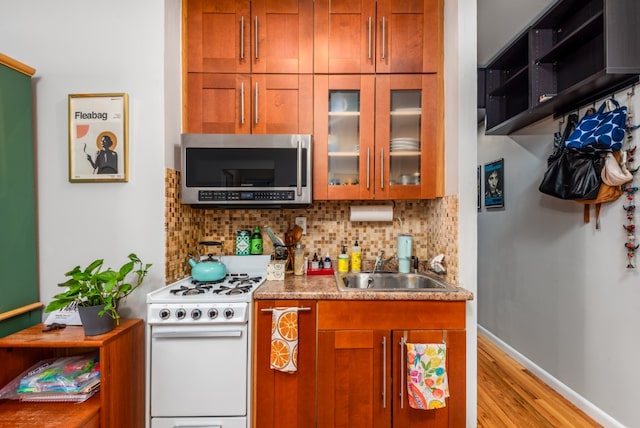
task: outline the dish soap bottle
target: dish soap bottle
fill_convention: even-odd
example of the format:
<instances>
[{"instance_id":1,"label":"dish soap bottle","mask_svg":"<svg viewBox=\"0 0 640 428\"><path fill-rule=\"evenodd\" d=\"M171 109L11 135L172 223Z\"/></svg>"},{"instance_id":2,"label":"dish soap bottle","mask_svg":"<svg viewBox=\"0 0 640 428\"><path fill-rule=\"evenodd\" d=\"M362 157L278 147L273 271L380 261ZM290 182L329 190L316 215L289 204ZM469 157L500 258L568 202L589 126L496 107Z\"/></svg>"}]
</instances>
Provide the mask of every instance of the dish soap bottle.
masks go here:
<instances>
[{"instance_id":1,"label":"dish soap bottle","mask_svg":"<svg viewBox=\"0 0 640 428\"><path fill-rule=\"evenodd\" d=\"M349 258L347 254L346 253L346 246L342 246L342 252L338 257L338 272L341 273L347 273L349 270Z\"/></svg>"},{"instance_id":2,"label":"dish soap bottle","mask_svg":"<svg viewBox=\"0 0 640 428\"><path fill-rule=\"evenodd\" d=\"M259 227L256 226L250 240L250 255L261 255L263 250L263 242Z\"/></svg>"},{"instance_id":3,"label":"dish soap bottle","mask_svg":"<svg viewBox=\"0 0 640 428\"><path fill-rule=\"evenodd\" d=\"M354 272L360 272L361 270L362 259L361 256L361 250L359 246L358 247L358 242L356 239L355 244L352 248L351 257L351 271Z\"/></svg>"}]
</instances>

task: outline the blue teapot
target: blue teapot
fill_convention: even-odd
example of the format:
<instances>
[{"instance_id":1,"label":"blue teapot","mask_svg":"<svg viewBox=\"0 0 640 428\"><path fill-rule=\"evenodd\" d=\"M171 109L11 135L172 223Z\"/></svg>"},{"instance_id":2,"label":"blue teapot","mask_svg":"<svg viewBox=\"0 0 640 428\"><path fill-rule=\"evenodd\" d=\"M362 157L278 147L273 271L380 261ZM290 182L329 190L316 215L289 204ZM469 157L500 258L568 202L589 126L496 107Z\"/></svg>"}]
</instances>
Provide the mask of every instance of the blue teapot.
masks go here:
<instances>
[{"instance_id":1,"label":"blue teapot","mask_svg":"<svg viewBox=\"0 0 640 428\"><path fill-rule=\"evenodd\" d=\"M214 259L213 254L209 253L207 259L196 261L196 257L190 254L188 262L191 267L191 275L194 280L204 282L213 281L217 281L224 278L227 272L224 264L218 260ZM199 243L202 245L211 246L218 245L221 247L222 243L215 241L205 241Z\"/></svg>"}]
</instances>

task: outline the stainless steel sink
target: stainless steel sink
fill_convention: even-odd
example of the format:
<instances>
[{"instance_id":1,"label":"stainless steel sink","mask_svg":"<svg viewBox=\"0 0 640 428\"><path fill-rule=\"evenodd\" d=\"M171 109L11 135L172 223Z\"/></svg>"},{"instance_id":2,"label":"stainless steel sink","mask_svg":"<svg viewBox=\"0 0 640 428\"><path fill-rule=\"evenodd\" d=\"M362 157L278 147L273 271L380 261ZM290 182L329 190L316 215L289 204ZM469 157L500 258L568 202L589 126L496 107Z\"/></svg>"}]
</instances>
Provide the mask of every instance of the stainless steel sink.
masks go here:
<instances>
[{"instance_id":1,"label":"stainless steel sink","mask_svg":"<svg viewBox=\"0 0 640 428\"><path fill-rule=\"evenodd\" d=\"M426 291L455 292L457 289L436 278L423 274L416 274L410 273L406 274L394 272L362 272L358 273L337 273L335 274L338 289L342 291Z\"/></svg>"}]
</instances>

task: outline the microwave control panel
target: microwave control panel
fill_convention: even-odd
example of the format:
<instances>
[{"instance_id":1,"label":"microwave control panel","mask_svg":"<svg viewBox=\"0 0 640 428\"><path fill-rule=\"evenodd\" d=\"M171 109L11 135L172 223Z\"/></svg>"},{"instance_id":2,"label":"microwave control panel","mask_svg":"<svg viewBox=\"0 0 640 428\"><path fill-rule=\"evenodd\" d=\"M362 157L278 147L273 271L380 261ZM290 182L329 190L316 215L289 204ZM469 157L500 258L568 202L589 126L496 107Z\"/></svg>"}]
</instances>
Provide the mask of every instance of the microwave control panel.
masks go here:
<instances>
[{"instance_id":1,"label":"microwave control panel","mask_svg":"<svg viewBox=\"0 0 640 428\"><path fill-rule=\"evenodd\" d=\"M202 190L198 192L198 197L199 201L207 202L236 201L291 201L295 200L295 190L279 191L233 191L211 190Z\"/></svg>"}]
</instances>

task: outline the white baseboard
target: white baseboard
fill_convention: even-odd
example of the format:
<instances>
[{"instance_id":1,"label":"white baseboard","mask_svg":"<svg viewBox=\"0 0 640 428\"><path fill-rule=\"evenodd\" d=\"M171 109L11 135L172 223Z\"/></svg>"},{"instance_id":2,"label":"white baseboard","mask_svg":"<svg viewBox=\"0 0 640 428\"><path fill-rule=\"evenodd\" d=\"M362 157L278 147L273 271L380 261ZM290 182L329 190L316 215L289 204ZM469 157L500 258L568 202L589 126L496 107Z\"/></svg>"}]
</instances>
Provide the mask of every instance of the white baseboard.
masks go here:
<instances>
[{"instance_id":1,"label":"white baseboard","mask_svg":"<svg viewBox=\"0 0 640 428\"><path fill-rule=\"evenodd\" d=\"M554 377L513 348L494 335L483 327L478 325L478 332L482 334L517 362L530 371L543 382L553 389L597 422L608 428L625 428L625 426L617 421L592 403L577 393Z\"/></svg>"}]
</instances>

